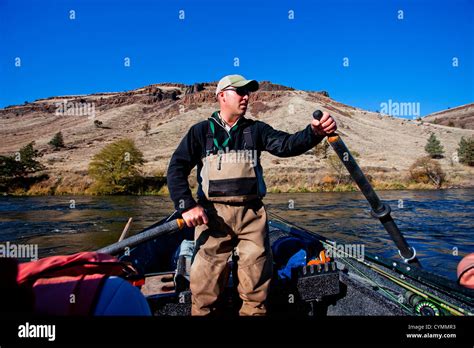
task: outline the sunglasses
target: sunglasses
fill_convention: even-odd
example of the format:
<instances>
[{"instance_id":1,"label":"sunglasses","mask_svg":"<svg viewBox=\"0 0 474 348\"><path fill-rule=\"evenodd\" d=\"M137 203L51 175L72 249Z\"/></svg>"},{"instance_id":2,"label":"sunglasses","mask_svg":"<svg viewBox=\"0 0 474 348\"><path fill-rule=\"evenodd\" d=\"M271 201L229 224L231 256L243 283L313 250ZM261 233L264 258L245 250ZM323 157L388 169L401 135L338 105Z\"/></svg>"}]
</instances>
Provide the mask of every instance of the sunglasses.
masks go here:
<instances>
[{"instance_id":1,"label":"sunglasses","mask_svg":"<svg viewBox=\"0 0 474 348\"><path fill-rule=\"evenodd\" d=\"M240 96L250 95L251 92L248 90L244 88L226 88L221 91L234 91Z\"/></svg>"}]
</instances>

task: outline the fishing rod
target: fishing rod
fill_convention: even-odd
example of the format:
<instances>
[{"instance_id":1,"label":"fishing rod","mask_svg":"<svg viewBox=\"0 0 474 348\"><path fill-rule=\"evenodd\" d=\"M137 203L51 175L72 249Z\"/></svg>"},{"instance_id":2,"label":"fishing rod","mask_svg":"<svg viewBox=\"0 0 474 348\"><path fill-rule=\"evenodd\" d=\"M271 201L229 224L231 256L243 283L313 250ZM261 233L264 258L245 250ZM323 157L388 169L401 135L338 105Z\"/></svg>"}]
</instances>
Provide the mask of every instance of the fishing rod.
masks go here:
<instances>
[{"instance_id":1,"label":"fishing rod","mask_svg":"<svg viewBox=\"0 0 474 348\"><path fill-rule=\"evenodd\" d=\"M421 289L388 273L375 265L364 260L356 260L372 270L395 283L406 290L415 294L447 311L453 315L459 316L472 315L474 314L446 301L431 293ZM296 225L273 212L268 212L270 215L288 225L300 230L308 232L319 240L325 243L328 249L334 248L335 242L328 239ZM360 271L348 260L351 256L342 250L337 252L343 252L348 256L345 261L345 264L349 265L356 271L361 274L365 278L376 285L380 288L383 288L373 280ZM408 302L411 303L410 299Z\"/></svg>"},{"instance_id":2,"label":"fishing rod","mask_svg":"<svg viewBox=\"0 0 474 348\"><path fill-rule=\"evenodd\" d=\"M450 304L444 300L441 299L435 295L420 289L415 286L395 277L387 272L374 265L363 262L365 264L373 270L394 282L406 289L424 298L433 302L449 312L454 315L461 316L468 315L472 315L472 314L459 307L454 308L454 305Z\"/></svg>"},{"instance_id":3,"label":"fishing rod","mask_svg":"<svg viewBox=\"0 0 474 348\"><path fill-rule=\"evenodd\" d=\"M422 314L421 312L427 308L429 308L431 315L440 316L439 310L436 306L443 309L453 315L460 316L472 315L473 314L442 299L431 293L421 289L413 285L394 276L374 265L361 260L357 260L360 262L382 276L398 285L408 291L405 295L405 297L408 303L413 306L416 312ZM381 286L361 272L350 262L346 260L346 264L350 265L353 269L361 273L363 277L381 287ZM396 301L403 305L399 300Z\"/></svg>"},{"instance_id":4,"label":"fishing rod","mask_svg":"<svg viewBox=\"0 0 474 348\"><path fill-rule=\"evenodd\" d=\"M416 257L416 250L410 246L397 226L390 214L391 210L390 206L380 200L369 182L340 136L336 132L328 135L328 141L365 197L371 206L371 216L378 218L396 245L400 256L405 263L409 263L421 268L421 264ZM319 121L323 115L320 110L316 110L313 114L313 118Z\"/></svg>"}]
</instances>

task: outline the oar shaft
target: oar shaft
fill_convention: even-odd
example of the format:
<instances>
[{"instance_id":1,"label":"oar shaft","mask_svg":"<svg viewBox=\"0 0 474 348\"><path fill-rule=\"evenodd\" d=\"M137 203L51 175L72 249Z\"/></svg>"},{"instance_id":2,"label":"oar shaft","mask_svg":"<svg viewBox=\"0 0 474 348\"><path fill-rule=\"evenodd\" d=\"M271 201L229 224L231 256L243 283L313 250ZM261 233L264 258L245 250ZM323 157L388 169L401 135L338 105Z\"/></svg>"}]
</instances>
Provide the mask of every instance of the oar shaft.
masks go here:
<instances>
[{"instance_id":1,"label":"oar shaft","mask_svg":"<svg viewBox=\"0 0 474 348\"><path fill-rule=\"evenodd\" d=\"M97 250L97 252L102 253L113 255L123 252L126 248L130 248L135 246L146 241L153 239L161 235L173 232L182 229L185 225L184 220L180 219L176 219L145 231L141 233L125 239L121 241Z\"/></svg>"},{"instance_id":2,"label":"oar shaft","mask_svg":"<svg viewBox=\"0 0 474 348\"><path fill-rule=\"evenodd\" d=\"M383 209L383 205L379 198L373 189L371 185L341 138L336 133L328 137L328 141L342 162L345 166L371 206L374 212L381 212Z\"/></svg>"},{"instance_id":3,"label":"oar shaft","mask_svg":"<svg viewBox=\"0 0 474 348\"><path fill-rule=\"evenodd\" d=\"M390 215L391 210L388 204L382 203L347 147L338 134L334 133L328 136L328 141L334 150L369 203L372 208L372 215L380 220L399 250L401 257L407 262L409 262L421 268L421 265L415 256L415 250L410 247ZM312 114L315 119L320 120L322 116L322 112L317 110Z\"/></svg>"}]
</instances>

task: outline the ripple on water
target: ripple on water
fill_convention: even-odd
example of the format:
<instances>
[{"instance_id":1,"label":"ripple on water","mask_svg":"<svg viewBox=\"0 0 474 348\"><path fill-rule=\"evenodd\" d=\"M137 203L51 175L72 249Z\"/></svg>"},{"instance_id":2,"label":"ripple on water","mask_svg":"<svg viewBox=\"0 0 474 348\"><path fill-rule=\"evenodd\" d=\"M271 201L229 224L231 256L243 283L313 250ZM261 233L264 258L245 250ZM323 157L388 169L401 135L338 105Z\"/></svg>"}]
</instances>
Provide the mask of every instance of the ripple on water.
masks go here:
<instances>
[{"instance_id":1,"label":"ripple on water","mask_svg":"<svg viewBox=\"0 0 474 348\"><path fill-rule=\"evenodd\" d=\"M87 250L93 250L116 241L129 217L133 217L131 233L137 232L174 211L171 201L166 197L149 196L91 197L86 196L36 197L8 197L0 197L0 242L9 241L33 242L39 244L40 256L62 253L70 253ZM392 215L406 238L416 249L424 268L453 279L456 277L456 265L464 254L474 251L474 200L474 189L458 190L426 191L384 191L378 193L381 199L389 203L392 209ZM363 243L367 252L399 260L394 244L379 222L371 217L368 203L359 192L337 193L270 194L265 199L266 206L271 211L300 226L341 243Z\"/></svg>"}]
</instances>

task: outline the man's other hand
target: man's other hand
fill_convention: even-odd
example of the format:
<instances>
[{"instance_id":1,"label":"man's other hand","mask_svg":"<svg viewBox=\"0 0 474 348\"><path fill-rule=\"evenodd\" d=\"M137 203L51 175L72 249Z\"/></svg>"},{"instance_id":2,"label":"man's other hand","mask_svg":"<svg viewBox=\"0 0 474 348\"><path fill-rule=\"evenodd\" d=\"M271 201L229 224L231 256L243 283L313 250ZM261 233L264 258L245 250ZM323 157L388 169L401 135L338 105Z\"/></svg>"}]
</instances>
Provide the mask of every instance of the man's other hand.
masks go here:
<instances>
[{"instance_id":1,"label":"man's other hand","mask_svg":"<svg viewBox=\"0 0 474 348\"><path fill-rule=\"evenodd\" d=\"M188 227L195 227L203 224L207 224L208 222L208 218L203 207L199 205L196 205L196 206L182 213L182 217Z\"/></svg>"},{"instance_id":2,"label":"man's other hand","mask_svg":"<svg viewBox=\"0 0 474 348\"><path fill-rule=\"evenodd\" d=\"M311 125L312 128L314 133L318 135L327 135L331 134L335 132L337 128L336 122L335 121L329 113L323 111L323 115L319 121L315 119L312 120Z\"/></svg>"}]
</instances>

